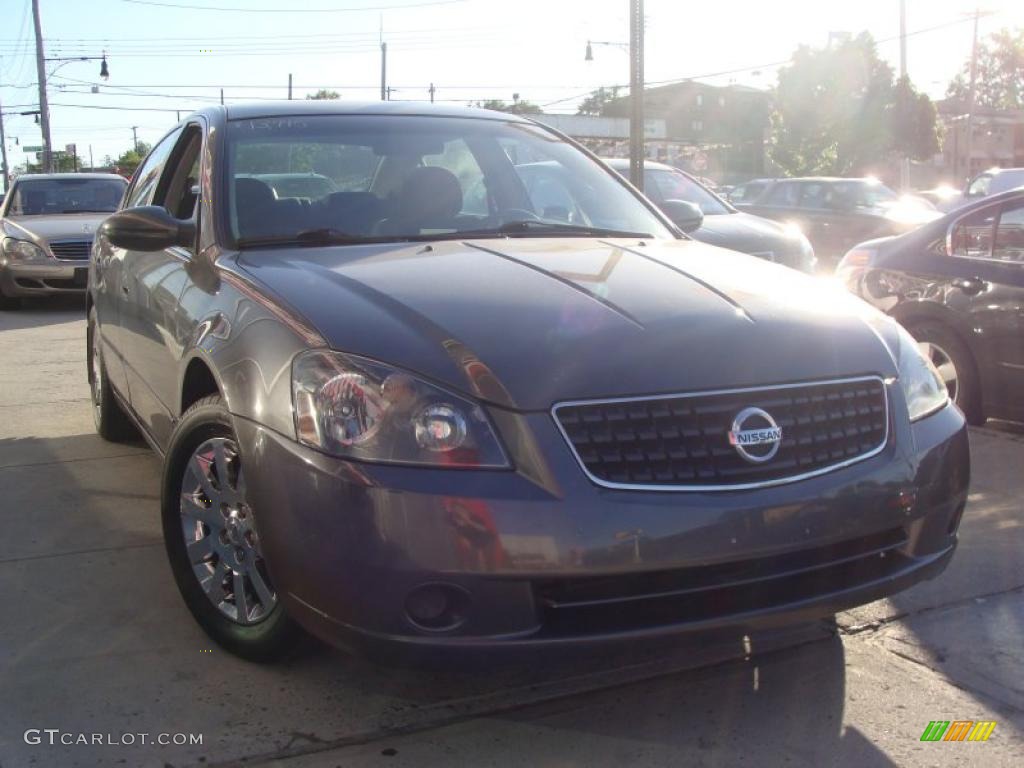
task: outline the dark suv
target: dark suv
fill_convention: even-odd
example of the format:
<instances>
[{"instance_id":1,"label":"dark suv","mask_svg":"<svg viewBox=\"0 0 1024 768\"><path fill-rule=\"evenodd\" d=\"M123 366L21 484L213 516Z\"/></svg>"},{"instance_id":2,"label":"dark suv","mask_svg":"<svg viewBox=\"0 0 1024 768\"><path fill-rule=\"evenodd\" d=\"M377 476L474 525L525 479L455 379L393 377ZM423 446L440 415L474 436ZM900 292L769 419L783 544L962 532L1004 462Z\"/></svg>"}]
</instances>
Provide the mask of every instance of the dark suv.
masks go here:
<instances>
[{"instance_id":1,"label":"dark suv","mask_svg":"<svg viewBox=\"0 0 1024 768\"><path fill-rule=\"evenodd\" d=\"M813 177L784 179L771 182L754 198L733 199L733 204L742 211L794 225L803 231L810 241L819 260L833 266L847 250L857 243L870 238L900 234L942 216L932 205L918 198L903 198L873 178L854 178Z\"/></svg>"}]
</instances>

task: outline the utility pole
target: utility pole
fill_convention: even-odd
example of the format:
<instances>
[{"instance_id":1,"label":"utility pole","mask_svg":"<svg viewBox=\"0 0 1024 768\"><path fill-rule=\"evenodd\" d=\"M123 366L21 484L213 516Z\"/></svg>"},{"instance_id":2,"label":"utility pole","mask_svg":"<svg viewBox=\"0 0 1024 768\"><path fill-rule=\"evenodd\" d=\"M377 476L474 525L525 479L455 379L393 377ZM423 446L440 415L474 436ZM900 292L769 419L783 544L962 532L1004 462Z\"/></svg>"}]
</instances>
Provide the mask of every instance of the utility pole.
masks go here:
<instances>
[{"instance_id":1,"label":"utility pole","mask_svg":"<svg viewBox=\"0 0 1024 768\"><path fill-rule=\"evenodd\" d=\"M89 148L90 173L95 170L92 145L90 143Z\"/></svg>"},{"instance_id":2,"label":"utility pole","mask_svg":"<svg viewBox=\"0 0 1024 768\"><path fill-rule=\"evenodd\" d=\"M132 126L133 136L133 147L135 152L138 153L139 147L137 137L137 130L138 126Z\"/></svg>"},{"instance_id":3,"label":"utility pole","mask_svg":"<svg viewBox=\"0 0 1024 768\"><path fill-rule=\"evenodd\" d=\"M977 66L978 40L978 26L981 13L980 8L976 8L974 15L972 50L970 68L970 75L968 97L968 108L966 122L966 138L965 143L966 165L966 178L970 178L971 170L971 160L973 136L973 121L975 105L976 72Z\"/></svg>"},{"instance_id":4,"label":"utility pole","mask_svg":"<svg viewBox=\"0 0 1024 768\"><path fill-rule=\"evenodd\" d=\"M900 0L900 77L909 86L909 81L907 69L906 13L906 0ZM900 160L900 186L901 192L908 193L910 186L910 159L905 154ZM899 92L904 96L908 95L904 90Z\"/></svg>"},{"instance_id":5,"label":"utility pole","mask_svg":"<svg viewBox=\"0 0 1024 768\"><path fill-rule=\"evenodd\" d=\"M638 190L643 191L644 148L644 19L643 0L630 0L630 33L629 46L630 68L630 181Z\"/></svg>"},{"instance_id":6,"label":"utility pole","mask_svg":"<svg viewBox=\"0 0 1024 768\"><path fill-rule=\"evenodd\" d=\"M9 170L6 145L6 138L4 128L2 105L0 102L0 149L2 149L2 168L4 193L7 193L9 182Z\"/></svg>"},{"instance_id":7,"label":"utility pole","mask_svg":"<svg viewBox=\"0 0 1024 768\"><path fill-rule=\"evenodd\" d=\"M288 100L293 100L293 91L292 87L293 83L293 77L291 73L289 73L288 78Z\"/></svg>"},{"instance_id":8,"label":"utility pole","mask_svg":"<svg viewBox=\"0 0 1024 768\"><path fill-rule=\"evenodd\" d=\"M433 83L431 83L429 88L430 100L431 104L435 102L435 97L436 89Z\"/></svg>"},{"instance_id":9,"label":"utility pole","mask_svg":"<svg viewBox=\"0 0 1024 768\"><path fill-rule=\"evenodd\" d=\"M224 103L224 92L222 87L220 90L220 104L223 105Z\"/></svg>"},{"instance_id":10,"label":"utility pole","mask_svg":"<svg viewBox=\"0 0 1024 768\"><path fill-rule=\"evenodd\" d=\"M381 42L381 100L383 101L387 100L388 91L386 80L387 42Z\"/></svg>"},{"instance_id":11,"label":"utility pole","mask_svg":"<svg viewBox=\"0 0 1024 768\"><path fill-rule=\"evenodd\" d=\"M36 42L36 61L39 97L40 120L43 145L43 171L47 173L52 172L52 152L46 78L43 42L40 17L39 0L32 0L34 27Z\"/></svg>"}]
</instances>

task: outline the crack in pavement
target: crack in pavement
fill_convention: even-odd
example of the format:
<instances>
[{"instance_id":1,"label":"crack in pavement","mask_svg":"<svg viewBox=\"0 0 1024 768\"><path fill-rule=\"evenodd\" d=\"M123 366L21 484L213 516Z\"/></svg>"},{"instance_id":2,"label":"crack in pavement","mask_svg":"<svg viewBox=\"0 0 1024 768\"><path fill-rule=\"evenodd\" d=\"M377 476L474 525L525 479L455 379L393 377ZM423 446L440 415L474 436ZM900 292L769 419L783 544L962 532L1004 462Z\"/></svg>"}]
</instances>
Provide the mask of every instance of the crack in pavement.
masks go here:
<instances>
[{"instance_id":1,"label":"crack in pavement","mask_svg":"<svg viewBox=\"0 0 1024 768\"><path fill-rule=\"evenodd\" d=\"M840 636L854 636L859 634L876 632L889 624L933 612L961 606L977 600L1001 596L1024 591L1024 583L1001 590L969 596L937 605L900 613L855 625L845 627L838 625Z\"/></svg>"},{"instance_id":2,"label":"crack in pavement","mask_svg":"<svg viewBox=\"0 0 1024 768\"><path fill-rule=\"evenodd\" d=\"M751 655L743 652L702 666L694 666L678 661L655 660L573 676L549 683L536 683L453 700L402 712L403 717L412 719L403 723L383 724L334 739L324 738L311 734L292 732L286 746L270 752L246 755L222 761L202 763L205 768L249 768L285 760L439 729L485 717L519 711L535 706L571 699L577 696L623 688L654 679L694 673L706 674L731 665L747 663L754 659L767 659L776 654L836 637L834 632L818 630L813 637L808 637ZM291 746L300 739L310 742L304 745Z\"/></svg>"},{"instance_id":3,"label":"crack in pavement","mask_svg":"<svg viewBox=\"0 0 1024 768\"><path fill-rule=\"evenodd\" d=\"M0 465L0 470L51 466L72 463L98 461L144 455L148 455L152 452L146 449L141 448L133 452L95 457L83 457L41 462L33 462L18 464L8 464Z\"/></svg>"},{"instance_id":4,"label":"crack in pavement","mask_svg":"<svg viewBox=\"0 0 1024 768\"><path fill-rule=\"evenodd\" d=\"M109 547L103 547L69 551L0 559L0 566L4 565L38 560L53 559L86 554L120 551L124 550L163 546L163 538L155 541L131 544L125 544Z\"/></svg>"}]
</instances>

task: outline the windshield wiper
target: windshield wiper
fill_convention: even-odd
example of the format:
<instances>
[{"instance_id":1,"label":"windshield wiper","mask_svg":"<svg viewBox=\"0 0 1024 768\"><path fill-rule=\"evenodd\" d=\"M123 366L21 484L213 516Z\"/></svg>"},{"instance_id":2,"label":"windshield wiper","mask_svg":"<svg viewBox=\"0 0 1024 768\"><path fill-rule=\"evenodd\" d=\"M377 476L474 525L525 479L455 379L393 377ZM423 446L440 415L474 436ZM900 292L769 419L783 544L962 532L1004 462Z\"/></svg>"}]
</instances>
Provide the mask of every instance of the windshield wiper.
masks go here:
<instances>
[{"instance_id":1,"label":"windshield wiper","mask_svg":"<svg viewBox=\"0 0 1024 768\"><path fill-rule=\"evenodd\" d=\"M541 236L553 233L589 237L652 238L651 233L618 230L614 229L526 219L506 222L496 227L474 230L468 230L451 233L451 236L469 239L476 237L497 236Z\"/></svg>"},{"instance_id":2,"label":"windshield wiper","mask_svg":"<svg viewBox=\"0 0 1024 768\"><path fill-rule=\"evenodd\" d=\"M366 236L353 234L330 228L319 228L302 230L292 235L246 238L242 238L237 241L238 247L252 247L276 245L298 245L311 246L334 245L346 245L392 241L394 237Z\"/></svg>"}]
</instances>

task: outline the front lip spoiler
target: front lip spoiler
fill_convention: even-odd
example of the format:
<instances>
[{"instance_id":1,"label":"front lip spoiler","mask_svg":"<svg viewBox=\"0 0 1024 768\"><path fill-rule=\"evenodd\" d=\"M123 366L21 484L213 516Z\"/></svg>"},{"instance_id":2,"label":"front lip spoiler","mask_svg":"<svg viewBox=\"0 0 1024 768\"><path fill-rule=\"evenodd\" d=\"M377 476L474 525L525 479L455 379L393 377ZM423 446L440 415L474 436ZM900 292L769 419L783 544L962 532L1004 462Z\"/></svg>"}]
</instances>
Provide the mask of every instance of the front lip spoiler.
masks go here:
<instances>
[{"instance_id":1,"label":"front lip spoiler","mask_svg":"<svg viewBox=\"0 0 1024 768\"><path fill-rule=\"evenodd\" d=\"M773 385L647 396L565 401L555 403L550 412L558 430L567 444L578 465L590 481L599 486L613 490L676 492L708 492L750 490L788 484L827 474L869 459L881 453L889 444L890 432L890 418L889 381L879 375L864 376ZM852 383L861 381L876 381L881 382L885 399L886 431L882 442L870 452L806 473L753 483L722 485L671 485L616 483L598 478L589 471L557 416L558 408L601 404L641 402L672 399L798 388L813 385Z\"/></svg>"},{"instance_id":2,"label":"front lip spoiler","mask_svg":"<svg viewBox=\"0 0 1024 768\"><path fill-rule=\"evenodd\" d=\"M954 554L957 544L955 539L948 547L936 553L916 559L900 571L872 581L862 582L851 588L824 594L785 604L704 620L610 633L570 636L544 636L540 627L509 635L477 637L461 637L398 635L369 631L336 620L290 593L289 598L316 614L318 620L329 626L328 634L341 635L351 645L371 651L381 644L397 649L443 651L511 651L523 649L612 646L616 644L657 639L675 635L727 629L763 630L788 626L818 619L889 596L924 580L933 578L943 571Z\"/></svg>"}]
</instances>

